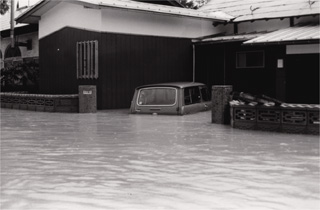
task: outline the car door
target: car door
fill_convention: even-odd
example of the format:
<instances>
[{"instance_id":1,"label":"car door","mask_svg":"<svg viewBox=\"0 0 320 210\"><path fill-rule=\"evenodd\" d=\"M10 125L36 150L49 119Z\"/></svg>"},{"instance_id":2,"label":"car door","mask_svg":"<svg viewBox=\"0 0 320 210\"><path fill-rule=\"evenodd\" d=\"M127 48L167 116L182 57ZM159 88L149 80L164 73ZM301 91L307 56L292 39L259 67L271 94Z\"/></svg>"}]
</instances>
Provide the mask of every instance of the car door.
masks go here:
<instances>
[{"instance_id":1,"label":"car door","mask_svg":"<svg viewBox=\"0 0 320 210\"><path fill-rule=\"evenodd\" d=\"M204 110L208 110L212 108L211 93L207 87L208 86L199 86L202 100L202 105L203 103Z\"/></svg>"},{"instance_id":2,"label":"car door","mask_svg":"<svg viewBox=\"0 0 320 210\"><path fill-rule=\"evenodd\" d=\"M205 107L202 101L200 90L198 86L194 86L192 87L188 87L184 88L184 101L183 114L188 114L197 112L205 110Z\"/></svg>"}]
</instances>

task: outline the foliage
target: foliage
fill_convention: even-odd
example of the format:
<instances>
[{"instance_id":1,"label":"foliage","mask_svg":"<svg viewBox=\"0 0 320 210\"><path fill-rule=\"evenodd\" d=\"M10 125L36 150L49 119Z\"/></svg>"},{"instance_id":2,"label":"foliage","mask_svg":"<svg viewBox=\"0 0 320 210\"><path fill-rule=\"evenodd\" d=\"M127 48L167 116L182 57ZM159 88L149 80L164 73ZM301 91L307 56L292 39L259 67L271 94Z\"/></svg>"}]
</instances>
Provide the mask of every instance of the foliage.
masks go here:
<instances>
[{"instance_id":1,"label":"foliage","mask_svg":"<svg viewBox=\"0 0 320 210\"><path fill-rule=\"evenodd\" d=\"M1 0L0 3L0 14L3 15L9 10L8 0Z\"/></svg>"},{"instance_id":2,"label":"foliage","mask_svg":"<svg viewBox=\"0 0 320 210\"><path fill-rule=\"evenodd\" d=\"M7 67L1 69L1 87L5 87L8 86L12 87L23 86L25 87L30 86L38 86L39 78L39 66L36 62L32 61L27 63L26 62L20 63L7 64Z\"/></svg>"},{"instance_id":3,"label":"foliage","mask_svg":"<svg viewBox=\"0 0 320 210\"><path fill-rule=\"evenodd\" d=\"M207 3L207 0L177 0L180 4L186 8L194 9L198 9L199 8Z\"/></svg>"}]
</instances>

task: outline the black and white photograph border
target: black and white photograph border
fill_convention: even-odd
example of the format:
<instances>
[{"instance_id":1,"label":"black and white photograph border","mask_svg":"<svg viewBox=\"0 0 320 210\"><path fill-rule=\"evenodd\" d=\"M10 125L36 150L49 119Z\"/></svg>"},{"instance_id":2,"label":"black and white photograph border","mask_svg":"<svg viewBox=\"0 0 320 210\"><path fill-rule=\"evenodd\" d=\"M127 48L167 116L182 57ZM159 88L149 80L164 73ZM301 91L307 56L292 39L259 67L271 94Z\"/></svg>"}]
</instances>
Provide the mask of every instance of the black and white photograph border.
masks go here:
<instances>
[{"instance_id":1,"label":"black and white photograph border","mask_svg":"<svg viewBox=\"0 0 320 210\"><path fill-rule=\"evenodd\" d=\"M0 0L1 35L0 48L1 90L0 135L0 210L148 210L152 209L173 210L320 210L319 85L319 0L71 0Z\"/></svg>"}]
</instances>

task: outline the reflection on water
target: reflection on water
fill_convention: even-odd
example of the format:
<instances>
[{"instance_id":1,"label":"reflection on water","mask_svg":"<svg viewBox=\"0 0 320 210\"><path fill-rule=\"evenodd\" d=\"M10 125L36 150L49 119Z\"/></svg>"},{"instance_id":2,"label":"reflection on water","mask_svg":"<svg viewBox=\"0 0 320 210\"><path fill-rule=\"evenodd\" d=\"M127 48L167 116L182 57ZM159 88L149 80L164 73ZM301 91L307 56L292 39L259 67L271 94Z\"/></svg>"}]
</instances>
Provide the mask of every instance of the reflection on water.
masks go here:
<instances>
[{"instance_id":1,"label":"reflection on water","mask_svg":"<svg viewBox=\"0 0 320 210\"><path fill-rule=\"evenodd\" d=\"M210 112L184 116L129 115L126 110L105 111L94 114L76 114L44 113L1 109L1 210L73 210L140 209L144 210L159 209L217 209L221 210L244 209L256 210L271 209L292 210L319 209L319 136L283 134L233 129L229 126L211 124Z\"/></svg>"}]
</instances>

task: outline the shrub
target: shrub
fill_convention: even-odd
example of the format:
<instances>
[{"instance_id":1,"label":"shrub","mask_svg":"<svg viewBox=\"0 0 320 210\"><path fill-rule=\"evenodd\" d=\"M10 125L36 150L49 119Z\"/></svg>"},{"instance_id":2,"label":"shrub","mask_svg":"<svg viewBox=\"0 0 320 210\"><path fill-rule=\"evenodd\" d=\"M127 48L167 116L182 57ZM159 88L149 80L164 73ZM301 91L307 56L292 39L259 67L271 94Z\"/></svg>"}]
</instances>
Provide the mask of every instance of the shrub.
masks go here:
<instances>
[{"instance_id":1,"label":"shrub","mask_svg":"<svg viewBox=\"0 0 320 210\"><path fill-rule=\"evenodd\" d=\"M5 91L7 90L12 91L27 91L30 89L36 89L38 88L39 80L39 64L33 61L29 61L31 62L13 63L8 63L5 68L1 68L1 89Z\"/></svg>"}]
</instances>

